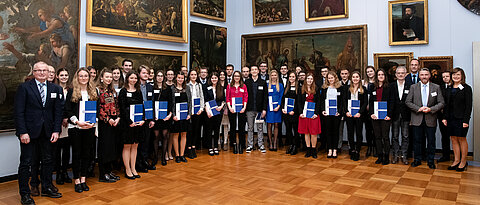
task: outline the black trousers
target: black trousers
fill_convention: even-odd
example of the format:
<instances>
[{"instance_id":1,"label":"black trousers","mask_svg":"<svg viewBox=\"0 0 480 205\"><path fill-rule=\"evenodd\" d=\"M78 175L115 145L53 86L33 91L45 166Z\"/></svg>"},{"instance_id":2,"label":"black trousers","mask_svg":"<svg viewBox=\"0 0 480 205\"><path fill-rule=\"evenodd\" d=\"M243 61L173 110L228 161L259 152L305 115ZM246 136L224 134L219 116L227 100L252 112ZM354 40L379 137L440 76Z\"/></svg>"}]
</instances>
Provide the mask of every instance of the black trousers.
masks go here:
<instances>
[{"instance_id":1,"label":"black trousers","mask_svg":"<svg viewBox=\"0 0 480 205\"><path fill-rule=\"evenodd\" d=\"M110 124L103 121L98 121L98 148L99 176L101 177L109 173L113 170L113 163L116 159L116 153L115 136L117 128L110 125Z\"/></svg>"},{"instance_id":2,"label":"black trousers","mask_svg":"<svg viewBox=\"0 0 480 205\"><path fill-rule=\"evenodd\" d=\"M85 129L71 128L68 132L70 138L72 143L72 162L73 178L76 179L87 176L87 171L88 167L93 159L91 147L95 142L95 128Z\"/></svg>"},{"instance_id":3,"label":"black trousers","mask_svg":"<svg viewBox=\"0 0 480 205\"><path fill-rule=\"evenodd\" d=\"M442 152L442 157L449 159L450 157L450 138L447 127L443 124L442 119L438 119L439 128L441 133Z\"/></svg>"},{"instance_id":4,"label":"black trousers","mask_svg":"<svg viewBox=\"0 0 480 205\"><path fill-rule=\"evenodd\" d=\"M237 142L236 141L236 134L238 133L239 143L239 145L243 147L246 145L245 141L245 127L247 119L246 117L246 113L230 113L229 111L228 115L230 124L230 141L233 143ZM238 120L238 131L237 130L237 118Z\"/></svg>"},{"instance_id":5,"label":"black trousers","mask_svg":"<svg viewBox=\"0 0 480 205\"><path fill-rule=\"evenodd\" d=\"M434 162L435 150L436 142L435 144L436 137L435 139L436 127L428 127L425 122L425 120L423 120L422 124L419 126L412 126L413 128L414 136L413 134L414 142L413 146L414 148L414 159L420 161L425 157L429 164ZM425 146L423 145L423 141L427 140L427 147L426 151L423 150Z\"/></svg>"},{"instance_id":6,"label":"black trousers","mask_svg":"<svg viewBox=\"0 0 480 205\"><path fill-rule=\"evenodd\" d=\"M373 128L371 116L368 114L364 114L366 115L362 115L362 117L361 117L365 126L365 133L367 145L369 147L375 147L375 137L373 132Z\"/></svg>"},{"instance_id":7,"label":"black trousers","mask_svg":"<svg viewBox=\"0 0 480 205\"><path fill-rule=\"evenodd\" d=\"M350 150L356 150L354 151L360 152L363 141L363 122L361 118L347 117L345 117L346 122L347 126L348 140L350 146Z\"/></svg>"},{"instance_id":8,"label":"black trousers","mask_svg":"<svg viewBox=\"0 0 480 205\"><path fill-rule=\"evenodd\" d=\"M205 124L208 125L208 126L205 133L206 139L207 147L211 149L214 147L214 148L218 148L218 143L220 131L220 127L223 115L219 114L220 115L213 116L210 118L209 119L207 115L207 119ZM212 142L213 143L213 147L212 144ZM213 138L213 142L212 141Z\"/></svg>"},{"instance_id":9,"label":"black trousers","mask_svg":"<svg viewBox=\"0 0 480 205\"><path fill-rule=\"evenodd\" d=\"M286 135L287 141L289 141L291 145L299 146L299 142L298 123L298 117L294 116L287 116L289 117L284 117L284 121L286 128Z\"/></svg>"},{"instance_id":10,"label":"black trousers","mask_svg":"<svg viewBox=\"0 0 480 205\"><path fill-rule=\"evenodd\" d=\"M191 124L190 129L187 134L187 147L197 146L197 139L200 138L201 133L201 129L202 115L191 115Z\"/></svg>"},{"instance_id":11,"label":"black trousers","mask_svg":"<svg viewBox=\"0 0 480 205\"><path fill-rule=\"evenodd\" d=\"M390 153L390 140L389 136L390 130L391 120L373 120L372 123L374 131L375 137L375 141L378 155L383 154L385 155Z\"/></svg>"},{"instance_id":12,"label":"black trousers","mask_svg":"<svg viewBox=\"0 0 480 205\"><path fill-rule=\"evenodd\" d=\"M40 137L35 139L31 139L28 144L20 143L20 150L21 153L20 158L20 162L18 170L18 175L19 191L20 195L30 194L30 190L28 182L31 176L31 170L33 160L40 152L40 158L42 162L41 177L42 189L50 187L52 184L52 173L54 168L53 151L52 145L53 145L50 141L50 136L46 136L45 131L42 131Z\"/></svg>"},{"instance_id":13,"label":"black trousers","mask_svg":"<svg viewBox=\"0 0 480 205\"><path fill-rule=\"evenodd\" d=\"M327 144L327 149L336 149L338 148L339 134L338 135L339 130L340 120L341 116L325 116L325 124L324 122L325 127L322 126L322 132L325 131L326 142Z\"/></svg>"},{"instance_id":14,"label":"black trousers","mask_svg":"<svg viewBox=\"0 0 480 205\"><path fill-rule=\"evenodd\" d=\"M63 138L59 138L57 142L56 141L55 164L55 169L57 173L62 172L66 172L68 168L71 153L70 152L71 145L71 141L69 137L65 137Z\"/></svg>"},{"instance_id":15,"label":"black trousers","mask_svg":"<svg viewBox=\"0 0 480 205\"><path fill-rule=\"evenodd\" d=\"M200 120L199 129L202 130L202 135L198 137L202 140L197 140L197 145L196 143L197 148L197 150L199 146L203 147L204 146L209 147L207 144L208 138L207 140L208 136L207 133L210 125L207 123L209 123L209 119L207 115L205 110L201 113L200 118Z\"/></svg>"},{"instance_id":16,"label":"black trousers","mask_svg":"<svg viewBox=\"0 0 480 205\"><path fill-rule=\"evenodd\" d=\"M150 120L147 120L142 127L144 136L144 138L143 142L139 143L138 148L137 161L136 166L146 166L145 162L147 162L149 154L150 154L153 147L153 140L151 130L149 127ZM143 167L141 168L145 168L147 167Z\"/></svg>"}]
</instances>

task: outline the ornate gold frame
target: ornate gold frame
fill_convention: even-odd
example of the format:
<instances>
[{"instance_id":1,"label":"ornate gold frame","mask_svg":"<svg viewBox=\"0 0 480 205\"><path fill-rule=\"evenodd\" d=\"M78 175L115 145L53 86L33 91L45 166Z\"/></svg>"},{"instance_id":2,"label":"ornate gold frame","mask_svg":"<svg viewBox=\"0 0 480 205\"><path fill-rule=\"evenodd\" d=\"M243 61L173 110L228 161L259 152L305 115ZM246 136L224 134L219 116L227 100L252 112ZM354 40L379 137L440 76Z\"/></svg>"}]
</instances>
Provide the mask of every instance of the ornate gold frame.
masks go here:
<instances>
[{"instance_id":1,"label":"ornate gold frame","mask_svg":"<svg viewBox=\"0 0 480 205\"><path fill-rule=\"evenodd\" d=\"M347 18L348 18L349 7L348 6L348 0L344 0L344 7L345 14L343 15L324 16L322 17L310 17L309 14L309 5L308 1L310 0L305 0L305 21L309 22L310 21L326 20L330 19Z\"/></svg>"},{"instance_id":2,"label":"ornate gold frame","mask_svg":"<svg viewBox=\"0 0 480 205\"><path fill-rule=\"evenodd\" d=\"M155 34L146 33L142 32L129 31L125 30L108 28L93 26L92 23L92 17L93 13L92 9L94 0L87 0L87 5L86 28L86 32L94 33L111 35L122 36L137 38L142 38L147 39L167 41L184 43L188 43L188 19L187 4L187 0L182 0L182 37L177 37L165 35Z\"/></svg>"},{"instance_id":3,"label":"ornate gold frame","mask_svg":"<svg viewBox=\"0 0 480 205\"><path fill-rule=\"evenodd\" d=\"M290 8L289 15L289 20L287 21L270 22L268 23L257 23L256 20L255 15L256 11L255 6L255 0L252 0L252 10L253 24L254 26L271 25L276 24L291 23L292 21L292 10L291 1L293 0L288 0L289 2L289 10Z\"/></svg>"},{"instance_id":4,"label":"ornate gold frame","mask_svg":"<svg viewBox=\"0 0 480 205\"><path fill-rule=\"evenodd\" d=\"M428 0L397 0L395 1L389 1L388 13L389 17L389 45L411 45L424 44L428 44L429 40L428 25ZM393 22L392 15L392 7L394 4L413 3L415 2L424 2L424 27L425 39L420 41L400 41L394 42L393 39L393 29L392 20Z\"/></svg>"},{"instance_id":5,"label":"ornate gold frame","mask_svg":"<svg viewBox=\"0 0 480 205\"><path fill-rule=\"evenodd\" d=\"M453 71L453 56L429 56L425 57L419 57L418 59L420 63L420 67L423 68L425 64L425 62L435 62L442 61L447 62L447 66L449 70L449 71Z\"/></svg>"},{"instance_id":6,"label":"ornate gold frame","mask_svg":"<svg viewBox=\"0 0 480 205\"><path fill-rule=\"evenodd\" d=\"M374 53L374 65L375 69L378 69L379 67L379 61L378 63L379 58L395 58L397 59L402 58L406 58L407 62L407 64L405 65L407 69L407 71L410 71L409 65L410 61L414 58L414 53L412 52L403 52L399 53Z\"/></svg>"},{"instance_id":7,"label":"ornate gold frame","mask_svg":"<svg viewBox=\"0 0 480 205\"><path fill-rule=\"evenodd\" d=\"M121 52L123 53L146 54L155 55L178 56L182 57L182 65L187 65L187 52L185 51L176 51L166 50L154 49L144 48L132 47L114 46L110 45L92 44L88 43L86 46L86 65L92 65L92 52L95 51Z\"/></svg>"},{"instance_id":8,"label":"ornate gold frame","mask_svg":"<svg viewBox=\"0 0 480 205\"><path fill-rule=\"evenodd\" d=\"M196 0L190 0L190 13L192 16L196 16L205 18L215 20L221 21L225 22L226 20L226 0L223 0L223 4L224 6L223 10L224 16L223 18L216 17L205 14L194 12L193 8L194 6L194 1Z\"/></svg>"}]
</instances>

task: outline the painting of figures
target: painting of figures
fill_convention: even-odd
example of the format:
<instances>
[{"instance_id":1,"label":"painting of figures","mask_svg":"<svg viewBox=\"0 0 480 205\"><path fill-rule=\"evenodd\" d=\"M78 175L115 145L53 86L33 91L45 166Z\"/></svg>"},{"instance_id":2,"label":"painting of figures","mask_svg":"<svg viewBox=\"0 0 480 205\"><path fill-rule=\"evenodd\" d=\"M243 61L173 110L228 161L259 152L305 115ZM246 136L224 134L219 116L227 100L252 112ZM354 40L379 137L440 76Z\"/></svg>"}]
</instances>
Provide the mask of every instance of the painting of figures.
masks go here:
<instances>
[{"instance_id":1,"label":"painting of figures","mask_svg":"<svg viewBox=\"0 0 480 205\"><path fill-rule=\"evenodd\" d=\"M193 22L191 22L190 25L191 34L190 53L190 69L198 69L201 67L207 67L209 70L209 72L215 71L219 71L225 67L226 63L227 30L227 28L209 25Z\"/></svg>"},{"instance_id":2,"label":"painting of figures","mask_svg":"<svg viewBox=\"0 0 480 205\"><path fill-rule=\"evenodd\" d=\"M206 18L215 20L224 21L226 20L225 14L226 8L226 0L190 0L191 4L190 6L191 14L191 15L198 16Z\"/></svg>"},{"instance_id":3,"label":"painting of figures","mask_svg":"<svg viewBox=\"0 0 480 205\"><path fill-rule=\"evenodd\" d=\"M291 0L252 0L254 26L263 25L275 24L284 23L291 23Z\"/></svg>"}]
</instances>

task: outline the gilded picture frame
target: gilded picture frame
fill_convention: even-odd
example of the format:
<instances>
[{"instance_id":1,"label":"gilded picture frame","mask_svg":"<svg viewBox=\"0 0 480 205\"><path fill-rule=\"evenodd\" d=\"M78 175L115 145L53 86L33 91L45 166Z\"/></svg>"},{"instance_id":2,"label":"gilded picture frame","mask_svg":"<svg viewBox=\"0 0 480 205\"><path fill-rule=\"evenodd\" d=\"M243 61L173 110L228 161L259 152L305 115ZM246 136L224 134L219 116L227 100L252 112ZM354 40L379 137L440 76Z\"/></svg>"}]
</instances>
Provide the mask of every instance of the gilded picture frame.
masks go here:
<instances>
[{"instance_id":1,"label":"gilded picture frame","mask_svg":"<svg viewBox=\"0 0 480 205\"><path fill-rule=\"evenodd\" d=\"M161 0L155 5L146 5L142 6L134 5L133 6L123 2L123 1L116 4L112 3L107 4L101 0L87 0L86 32L93 33L148 39L175 42L184 43L188 43L188 19L187 0Z\"/></svg>"},{"instance_id":2,"label":"gilded picture frame","mask_svg":"<svg viewBox=\"0 0 480 205\"><path fill-rule=\"evenodd\" d=\"M172 69L176 71L180 69L180 67L187 64L187 51L177 51L156 49L132 47L116 46L111 45L93 44L86 44L86 66L94 66L98 72L105 67L121 66L121 62L127 58L133 61L134 67L138 67L140 65L146 65L156 70L154 71L161 70Z\"/></svg>"},{"instance_id":3,"label":"gilded picture frame","mask_svg":"<svg viewBox=\"0 0 480 205\"><path fill-rule=\"evenodd\" d=\"M190 13L192 16L196 16L214 20L226 22L226 0L217 0L215 1L220 2L221 5L216 5L214 1L198 0L190 0ZM214 8L208 11L204 11L206 7L210 8ZM199 2L202 1L202 3Z\"/></svg>"},{"instance_id":4,"label":"gilded picture frame","mask_svg":"<svg viewBox=\"0 0 480 205\"><path fill-rule=\"evenodd\" d=\"M389 27L389 45L393 46L396 45L407 45L428 44L429 40L428 17L428 0L398 0L394 1L388 1Z\"/></svg>"},{"instance_id":5,"label":"gilded picture frame","mask_svg":"<svg viewBox=\"0 0 480 205\"><path fill-rule=\"evenodd\" d=\"M412 52L401 52L399 53L374 53L374 66L376 69L381 68L385 70L386 71L389 82L391 82L396 79L395 74L396 68L399 66L405 66L407 69L407 74L410 70L410 62L414 57L414 53Z\"/></svg>"},{"instance_id":6,"label":"gilded picture frame","mask_svg":"<svg viewBox=\"0 0 480 205\"><path fill-rule=\"evenodd\" d=\"M252 7L253 25L256 26L268 25L277 24L292 23L291 4L291 0L276 0L276 2L272 2L265 0L252 0ZM279 11L274 13L279 13L280 11L281 15L272 14L272 8ZM279 18L279 20L272 19L274 18ZM289 14L285 14L286 11ZM270 12L270 14L266 12Z\"/></svg>"},{"instance_id":7,"label":"gilded picture frame","mask_svg":"<svg viewBox=\"0 0 480 205\"><path fill-rule=\"evenodd\" d=\"M453 71L453 56L425 56L423 57L419 57L418 59L420 63L420 68L429 68L430 72L431 72L431 76L430 80L435 83L440 84L442 83L442 80L441 73L445 71Z\"/></svg>"},{"instance_id":8,"label":"gilded picture frame","mask_svg":"<svg viewBox=\"0 0 480 205\"><path fill-rule=\"evenodd\" d=\"M349 7L348 6L348 0L334 0L329 2L333 5L327 5L322 1L323 2L319 4L317 3L321 0L305 0L305 21L309 22L310 21L327 20L331 19L348 18ZM323 12L318 11L323 9ZM315 7L319 7L318 9Z\"/></svg>"}]
</instances>

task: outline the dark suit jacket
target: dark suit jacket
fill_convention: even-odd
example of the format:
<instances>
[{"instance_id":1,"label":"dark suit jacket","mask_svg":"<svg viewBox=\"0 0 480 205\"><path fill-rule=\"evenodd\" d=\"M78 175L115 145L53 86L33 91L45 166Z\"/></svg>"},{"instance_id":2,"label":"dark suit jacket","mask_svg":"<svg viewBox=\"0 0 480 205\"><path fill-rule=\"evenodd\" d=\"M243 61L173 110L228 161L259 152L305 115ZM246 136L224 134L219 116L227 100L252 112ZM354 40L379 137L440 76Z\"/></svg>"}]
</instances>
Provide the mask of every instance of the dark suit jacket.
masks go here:
<instances>
[{"instance_id":1,"label":"dark suit jacket","mask_svg":"<svg viewBox=\"0 0 480 205\"><path fill-rule=\"evenodd\" d=\"M215 98L213 91L215 91L210 87L212 86L208 86L205 92L204 93L205 103L207 103L212 100L215 100L218 106L219 106L224 102L226 101L226 97L224 92L224 88L222 87L221 86L221 91L223 95L222 96L218 96L218 94Z\"/></svg>"},{"instance_id":2,"label":"dark suit jacket","mask_svg":"<svg viewBox=\"0 0 480 205\"><path fill-rule=\"evenodd\" d=\"M405 103L410 108L411 112L411 118L410 125L415 126L420 126L422 123L425 115L425 122L428 127L436 127L437 123L436 119L437 119L436 113L442 109L445 103L440 87L436 84L430 82L429 88L429 92L427 106L432 110L428 113L418 112L419 108L422 107L422 100L421 91L422 83L418 83L411 86L410 90Z\"/></svg>"},{"instance_id":3,"label":"dark suit jacket","mask_svg":"<svg viewBox=\"0 0 480 205\"><path fill-rule=\"evenodd\" d=\"M368 102L368 98L367 89L363 86L362 85L364 92L362 93L358 93L358 98L360 102L360 108L359 113L362 115L366 114L366 109ZM349 88L345 90L344 105L344 111L342 112L347 113L348 111L348 100L352 99L351 98L351 93L349 89Z\"/></svg>"},{"instance_id":4,"label":"dark suit jacket","mask_svg":"<svg viewBox=\"0 0 480 205\"><path fill-rule=\"evenodd\" d=\"M468 84L463 84L463 89L459 90L453 96L451 93L451 88L447 89L445 93L445 102L446 104L444 108L444 119L449 119L453 117L455 118L462 119L462 122L469 124L470 118L471 117L473 97L472 89Z\"/></svg>"},{"instance_id":5,"label":"dark suit jacket","mask_svg":"<svg viewBox=\"0 0 480 205\"><path fill-rule=\"evenodd\" d=\"M387 103L387 116L391 118L391 117L393 114L393 109L391 109L392 105L391 96L391 87L389 86L383 88L382 97L382 101L386 101ZM369 115L370 115L374 114L374 102L377 101L377 95L375 86L373 86L371 92L372 90L372 92L369 99Z\"/></svg>"},{"instance_id":6,"label":"dark suit jacket","mask_svg":"<svg viewBox=\"0 0 480 205\"><path fill-rule=\"evenodd\" d=\"M22 134L29 134L30 138L35 139L41 135L42 127L45 129L45 134L48 138L54 132L61 132L62 119L64 103L63 89L59 86L49 82L46 82L47 89L45 107L43 107L42 102L38 88L34 79L23 83L18 87L15 98L14 113L15 120L16 134L18 137Z\"/></svg>"},{"instance_id":7,"label":"dark suit jacket","mask_svg":"<svg viewBox=\"0 0 480 205\"><path fill-rule=\"evenodd\" d=\"M342 116L345 114L345 88L341 86L337 89L337 110L341 117ZM327 95L327 89L321 89L320 103L321 105L321 112L325 111L325 102ZM339 96L338 94L339 92L340 94Z\"/></svg>"},{"instance_id":8,"label":"dark suit jacket","mask_svg":"<svg viewBox=\"0 0 480 205\"><path fill-rule=\"evenodd\" d=\"M420 82L419 77L419 72L417 72L416 77L416 82L413 82L412 79L412 75L411 73L407 74L406 79L405 77L406 85L411 86L412 84L416 84L416 83Z\"/></svg>"},{"instance_id":9,"label":"dark suit jacket","mask_svg":"<svg viewBox=\"0 0 480 205\"><path fill-rule=\"evenodd\" d=\"M402 92L402 100L400 100L399 95L397 81L390 83L390 89L391 101L391 105L390 109L392 109L392 116L390 116L393 120L397 120L400 116L401 115L402 116L404 120L410 120L410 109L406 106L405 102L409 92L410 86L405 81L404 84L404 88Z\"/></svg>"},{"instance_id":10,"label":"dark suit jacket","mask_svg":"<svg viewBox=\"0 0 480 205\"><path fill-rule=\"evenodd\" d=\"M253 80L254 79L250 78L245 81L245 84L247 88L248 96L249 96L247 104L246 111L253 111L262 112L263 110L267 110L268 96L268 86L265 81L260 78L260 76L259 76L256 82L258 87L257 91L256 96L254 96L253 91ZM257 110L253 110L254 105L253 104L254 101L253 97L255 97L256 105Z\"/></svg>"}]
</instances>

